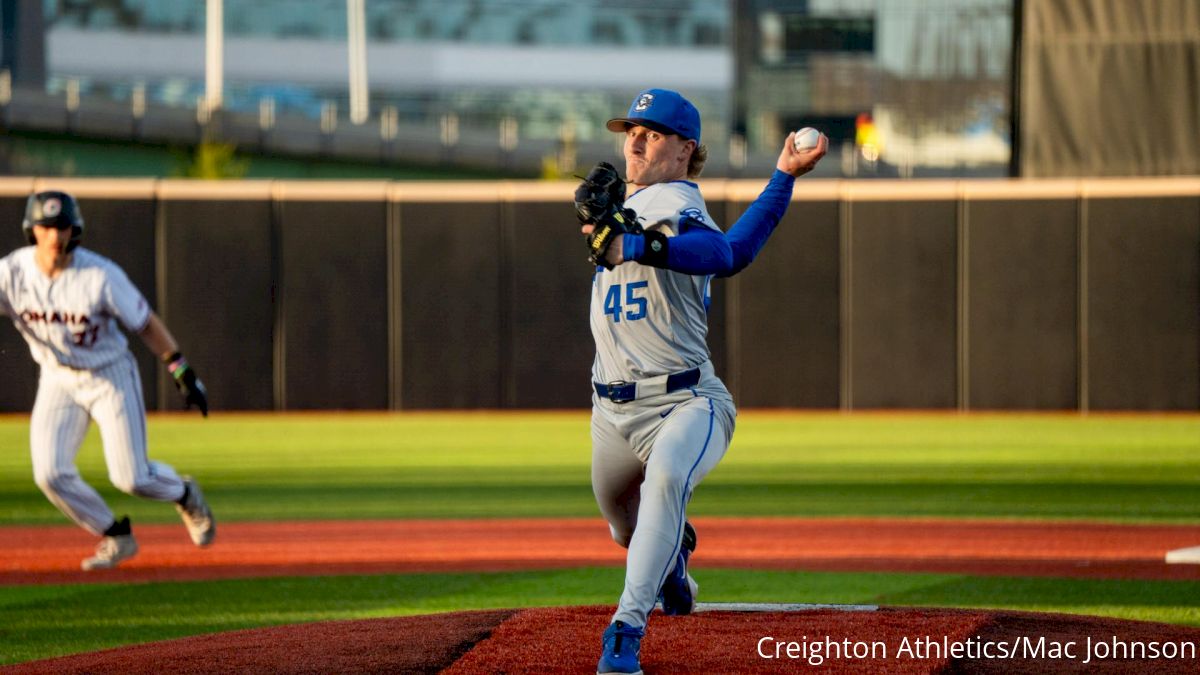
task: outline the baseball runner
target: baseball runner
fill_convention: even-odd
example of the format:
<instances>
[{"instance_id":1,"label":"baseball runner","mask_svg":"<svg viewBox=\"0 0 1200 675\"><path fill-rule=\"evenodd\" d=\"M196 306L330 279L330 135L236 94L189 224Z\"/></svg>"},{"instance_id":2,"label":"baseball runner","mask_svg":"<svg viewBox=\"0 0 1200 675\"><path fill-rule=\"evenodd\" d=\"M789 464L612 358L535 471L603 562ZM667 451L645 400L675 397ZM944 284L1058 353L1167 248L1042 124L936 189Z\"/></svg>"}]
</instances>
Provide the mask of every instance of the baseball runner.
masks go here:
<instances>
[{"instance_id":1,"label":"baseball runner","mask_svg":"<svg viewBox=\"0 0 1200 675\"><path fill-rule=\"evenodd\" d=\"M75 199L65 192L45 191L30 196L22 226L31 245L18 249L0 261L0 314L7 314L26 341L41 370L31 421L31 454L35 482L51 502L75 523L101 538L94 555L82 561L83 570L111 568L139 551L127 516L118 521L100 495L80 477L74 461L92 418L99 427L110 480L120 491L157 501L174 502L195 545L208 546L215 534L215 520L195 480L179 476L171 466L148 459L144 404L137 365L117 324L138 335L153 352L161 356L189 408L194 404L207 417L207 392L179 350L174 338L121 268L109 260L79 245L85 223Z\"/></svg>"},{"instance_id":2,"label":"baseball runner","mask_svg":"<svg viewBox=\"0 0 1200 675\"><path fill-rule=\"evenodd\" d=\"M814 149L797 151L789 134L768 187L726 234L710 215L693 179L701 173L708 151L700 142L700 118L697 109L678 92L651 88L636 96L626 116L609 120L607 129L625 135L623 152L631 195L625 200L625 184L612 166L601 162L576 191L576 207L596 270L593 279L590 320L597 351L593 365L592 488L615 541L628 549L625 586L612 622L605 632L597 673L641 673L639 653L648 615L659 600L666 615L690 614L699 588L686 569L697 542L695 529L686 520L686 507L696 486L719 463L731 440L736 414L730 394L714 372L706 343L711 278L735 274L752 261L782 217L790 201L795 178L812 170L827 150L823 135Z\"/></svg>"}]
</instances>

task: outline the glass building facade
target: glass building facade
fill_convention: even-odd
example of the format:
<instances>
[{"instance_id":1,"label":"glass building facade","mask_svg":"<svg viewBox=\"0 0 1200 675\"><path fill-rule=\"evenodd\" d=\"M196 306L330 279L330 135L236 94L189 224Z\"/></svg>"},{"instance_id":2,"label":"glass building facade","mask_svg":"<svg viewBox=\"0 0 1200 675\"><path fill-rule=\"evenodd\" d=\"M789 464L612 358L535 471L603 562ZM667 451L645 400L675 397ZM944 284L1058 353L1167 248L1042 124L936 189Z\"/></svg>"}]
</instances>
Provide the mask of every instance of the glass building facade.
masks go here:
<instances>
[{"instance_id":1,"label":"glass building facade","mask_svg":"<svg viewBox=\"0 0 1200 675\"><path fill-rule=\"evenodd\" d=\"M737 85L733 129L745 136L750 147L767 147L788 130L810 125L824 130L841 152L844 175L940 173L993 174L1006 172L1009 155L1012 42L1012 2L1003 0L738 0Z\"/></svg>"},{"instance_id":2,"label":"glass building facade","mask_svg":"<svg viewBox=\"0 0 1200 675\"><path fill-rule=\"evenodd\" d=\"M686 79L692 95L713 118L712 128L723 128L725 108L720 104L728 88L730 8L725 3L700 0L666 0L652 4L627 0L370 0L365 3L372 109L394 106L403 119L432 121L451 110L463 125L495 125L504 117L518 118L522 135L557 136L564 122L575 125L578 136L595 135L597 124L621 109L640 88ZM200 55L206 20L205 3L194 0L49 0L45 3L51 65L50 88L62 88L67 78L78 78L84 91L120 98L141 82L151 100L191 106L205 89ZM256 110L263 98L272 98L278 114L296 113L317 117L328 100L347 110L346 60L347 6L343 0L224 0L225 66L225 106L234 109ZM87 67L118 50L116 45L167 38L195 56L170 74L159 72L145 77L116 63L107 73L70 67L69 51L81 41L98 41ZM289 49L302 54L325 54L326 69L298 73L290 80L282 63L272 70L266 63L285 60ZM646 54L644 72L628 72L630 61L612 57L627 49ZM546 84L538 84L539 71L553 67L557 73L543 72ZM671 56L652 63L655 52L669 52ZM257 64L238 59L239 53L250 53ZM698 58L698 72L688 66L692 58Z\"/></svg>"},{"instance_id":3,"label":"glass building facade","mask_svg":"<svg viewBox=\"0 0 1200 675\"><path fill-rule=\"evenodd\" d=\"M834 141L830 161L841 175L1004 175L1010 157L1012 0L557 0L367 0L365 4L371 112L392 109L402 123L436 125L450 113L463 129L491 129L514 122L520 138L606 139L602 121L623 111L634 92L650 86L677 87L697 103L704 117L705 140L714 155L729 155L731 168L745 164L745 156L774 156L787 130L817 126ZM153 102L192 107L204 93L205 2L198 0L45 0L47 87L51 92L74 88L80 95L125 100L142 91ZM346 0L224 0L225 69L224 105L231 110L257 111L269 99L275 115L320 116L332 106L344 117L348 108Z\"/></svg>"}]
</instances>

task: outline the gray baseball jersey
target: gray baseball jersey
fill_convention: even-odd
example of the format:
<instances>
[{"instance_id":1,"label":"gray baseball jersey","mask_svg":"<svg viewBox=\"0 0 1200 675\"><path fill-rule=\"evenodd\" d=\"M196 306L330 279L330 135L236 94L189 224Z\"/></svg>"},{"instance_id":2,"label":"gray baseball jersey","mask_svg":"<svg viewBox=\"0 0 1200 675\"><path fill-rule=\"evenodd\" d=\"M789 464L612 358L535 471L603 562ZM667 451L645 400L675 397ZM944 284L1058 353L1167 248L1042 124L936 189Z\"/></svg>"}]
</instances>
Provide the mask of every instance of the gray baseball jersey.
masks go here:
<instances>
[{"instance_id":1,"label":"gray baseball jersey","mask_svg":"<svg viewBox=\"0 0 1200 675\"><path fill-rule=\"evenodd\" d=\"M590 320L597 351L593 367L593 379L598 382L624 381L629 382L699 366L710 358L707 343L707 309L710 299L711 276L693 276L638 264L625 264L608 271L598 271L593 288ZM648 186L630 197L624 205L636 212L643 226L673 236L680 231L680 218L685 216L690 227L700 226L721 231L709 215L696 185L685 180Z\"/></svg>"},{"instance_id":2,"label":"gray baseball jersey","mask_svg":"<svg viewBox=\"0 0 1200 675\"><path fill-rule=\"evenodd\" d=\"M611 270L597 269L593 283L590 320L597 351L592 371L594 384L617 387L626 392L621 403L598 393L593 397L592 434L592 482L597 502L617 543L628 547L625 589L613 619L634 626L644 626L664 580L675 566L692 490L723 457L732 436L736 413L729 391L714 373L706 342L711 276L698 276L627 262ZM687 180L651 185L630 196L624 205L636 212L643 226L674 237L685 227L704 227L720 231L707 211L697 186Z\"/></svg>"},{"instance_id":3,"label":"gray baseball jersey","mask_svg":"<svg viewBox=\"0 0 1200 675\"><path fill-rule=\"evenodd\" d=\"M28 344L33 357L41 367L38 392L31 418L31 451L35 482L62 512L93 534L100 534L114 522L113 514L98 493L80 477L74 461L92 418L100 429L110 479L121 491L161 501L173 501L183 496L183 481L169 465L148 460L143 397L137 366L117 322L136 333L144 329L152 314L146 300L116 264L85 248L74 250L70 265L52 280L34 262L35 246L21 248L0 260L0 312L9 316Z\"/></svg>"}]
</instances>

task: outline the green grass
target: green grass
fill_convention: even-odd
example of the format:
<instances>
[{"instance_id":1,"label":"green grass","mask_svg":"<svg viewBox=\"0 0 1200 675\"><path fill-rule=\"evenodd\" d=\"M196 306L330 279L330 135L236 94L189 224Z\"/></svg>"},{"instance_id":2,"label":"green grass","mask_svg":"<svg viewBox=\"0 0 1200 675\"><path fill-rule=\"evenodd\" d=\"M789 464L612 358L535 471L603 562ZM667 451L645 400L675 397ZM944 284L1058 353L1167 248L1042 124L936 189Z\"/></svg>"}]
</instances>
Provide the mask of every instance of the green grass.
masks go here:
<instances>
[{"instance_id":1,"label":"green grass","mask_svg":"<svg viewBox=\"0 0 1200 675\"><path fill-rule=\"evenodd\" d=\"M689 512L698 515L863 515L1079 519L1140 522L1200 523L1200 416L784 414L743 412L729 454L697 491ZM589 435L585 412L527 414L499 413L425 414L269 415L160 416L150 420L151 456L198 477L223 520L543 516L596 516L589 484ZM0 417L0 465L0 524L62 523L63 518L31 484L26 417ZM107 483L97 434L93 429L79 457L80 469L117 510L141 522L170 522L176 517L169 509L118 493Z\"/></svg>"},{"instance_id":2,"label":"green grass","mask_svg":"<svg viewBox=\"0 0 1200 675\"><path fill-rule=\"evenodd\" d=\"M511 573L350 576L119 585L0 587L0 663L10 663L198 634L293 623L422 614L472 608L497 608L614 603L624 572L615 568ZM1093 614L1200 626L1200 609L1184 599L1197 597L1200 582L978 577L926 574L857 574L699 569L696 573L703 585L705 602L798 602L1018 609Z\"/></svg>"},{"instance_id":3,"label":"green grass","mask_svg":"<svg viewBox=\"0 0 1200 675\"><path fill-rule=\"evenodd\" d=\"M1192 415L790 414L743 412L729 454L697 491L689 512L699 515L855 515L1098 520L1155 523L1200 523L1200 416ZM151 456L199 477L221 521L432 517L597 516L589 484L589 442L587 413L557 413L374 414L159 416L150 419ZM495 574L392 575L117 585L0 587L0 664L151 640L267 625L481 608L614 603L622 582L622 571L616 568ZM858 574L701 570L705 601L818 602L1004 608L1090 614L1200 626L1200 582L1006 578L919 574ZM31 483L27 416L3 416L0 427L0 525L67 523ZM120 513L129 513L137 522L176 522L174 510L115 492L107 482L95 429L79 455L80 469Z\"/></svg>"}]
</instances>

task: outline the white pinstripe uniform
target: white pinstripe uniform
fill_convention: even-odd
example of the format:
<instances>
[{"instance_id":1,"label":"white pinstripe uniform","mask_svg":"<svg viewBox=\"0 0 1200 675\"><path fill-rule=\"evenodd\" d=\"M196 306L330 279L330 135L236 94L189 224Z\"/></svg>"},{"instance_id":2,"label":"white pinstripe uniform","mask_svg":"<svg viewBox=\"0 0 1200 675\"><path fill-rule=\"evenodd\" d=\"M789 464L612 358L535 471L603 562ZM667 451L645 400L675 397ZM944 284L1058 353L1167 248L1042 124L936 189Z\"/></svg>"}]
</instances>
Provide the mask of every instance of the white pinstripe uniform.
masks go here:
<instances>
[{"instance_id":1,"label":"white pinstripe uniform","mask_svg":"<svg viewBox=\"0 0 1200 675\"><path fill-rule=\"evenodd\" d=\"M38 391L32 414L30 435L33 471L36 484L63 513L93 534L100 535L115 522L113 513L97 492L80 477L74 461L92 418L100 430L110 480L120 491L158 501L173 502L184 496L184 483L171 466L148 459L143 395L138 369L118 322L131 332L140 333L152 316L145 298L115 263L83 247L74 249L70 265L52 280L35 263L35 246L26 246L0 260L0 313L8 315L28 344L33 358L41 367Z\"/></svg>"},{"instance_id":2,"label":"white pinstripe uniform","mask_svg":"<svg viewBox=\"0 0 1200 675\"><path fill-rule=\"evenodd\" d=\"M665 578L674 569L684 530L686 506L696 485L717 465L726 452L733 433L736 413L731 395L714 372L706 342L710 276L696 276L638 264L622 264L609 271L598 267L593 283L590 322L597 349L592 375L595 383L634 383L633 400L618 402L594 394L591 430L593 443L592 486L599 506L616 541L628 547L625 588L613 619L632 626L644 626ZM685 180L646 186L624 202L645 223L669 236L674 236L684 215L692 225L721 231L709 215L696 184ZM669 375L699 370L698 380L690 386L667 392Z\"/></svg>"}]
</instances>

